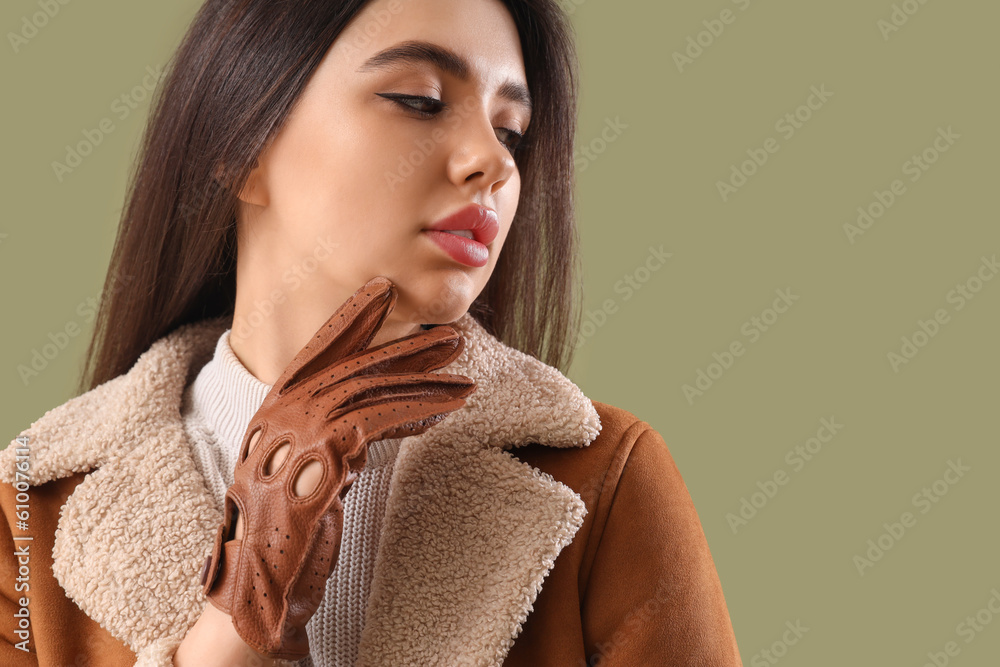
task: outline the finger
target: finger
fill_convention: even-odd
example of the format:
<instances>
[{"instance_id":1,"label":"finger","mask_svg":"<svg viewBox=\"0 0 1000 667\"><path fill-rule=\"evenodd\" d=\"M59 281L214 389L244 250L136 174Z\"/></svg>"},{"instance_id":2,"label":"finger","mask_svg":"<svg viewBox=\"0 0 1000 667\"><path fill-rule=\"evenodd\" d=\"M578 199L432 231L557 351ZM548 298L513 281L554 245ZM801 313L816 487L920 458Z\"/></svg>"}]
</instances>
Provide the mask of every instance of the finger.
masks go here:
<instances>
[{"instance_id":1,"label":"finger","mask_svg":"<svg viewBox=\"0 0 1000 667\"><path fill-rule=\"evenodd\" d=\"M317 415L326 411L326 418L330 420L338 419L342 415L360 408L384 403L395 400L415 400L422 397L431 397L444 396L456 398L464 398L473 393L476 387L475 381L464 376L448 374L425 373L403 376L399 375L367 377L348 381L342 388L334 389L328 397L329 401L316 403L314 410Z\"/></svg>"},{"instance_id":2,"label":"finger","mask_svg":"<svg viewBox=\"0 0 1000 667\"><path fill-rule=\"evenodd\" d=\"M380 276L373 279L360 288L337 309L289 364L275 383L278 394L284 394L294 386L326 368L337 360L366 349L395 305L397 296L395 287L389 279Z\"/></svg>"},{"instance_id":3,"label":"finger","mask_svg":"<svg viewBox=\"0 0 1000 667\"><path fill-rule=\"evenodd\" d=\"M311 396L318 396L327 392L351 378L377 374L398 374L427 372L445 366L457 357L464 347L464 338L450 327L443 326L430 330L416 333L369 350L365 350L341 360L326 371L325 376L311 391Z\"/></svg>"},{"instance_id":4,"label":"finger","mask_svg":"<svg viewBox=\"0 0 1000 667\"><path fill-rule=\"evenodd\" d=\"M389 356L391 361L387 362L385 368L378 371L399 373L408 372L425 372L442 368L458 358L464 349L466 341L464 337L449 325L438 325L430 329L418 332L385 344L376 349L391 348L395 344L399 349Z\"/></svg>"},{"instance_id":5,"label":"finger","mask_svg":"<svg viewBox=\"0 0 1000 667\"><path fill-rule=\"evenodd\" d=\"M444 419L452 412L464 406L466 401L460 398L440 397L428 397L424 396L415 401L404 399L364 408L351 412L348 419L367 443L384 439L405 437L422 433Z\"/></svg>"}]
</instances>

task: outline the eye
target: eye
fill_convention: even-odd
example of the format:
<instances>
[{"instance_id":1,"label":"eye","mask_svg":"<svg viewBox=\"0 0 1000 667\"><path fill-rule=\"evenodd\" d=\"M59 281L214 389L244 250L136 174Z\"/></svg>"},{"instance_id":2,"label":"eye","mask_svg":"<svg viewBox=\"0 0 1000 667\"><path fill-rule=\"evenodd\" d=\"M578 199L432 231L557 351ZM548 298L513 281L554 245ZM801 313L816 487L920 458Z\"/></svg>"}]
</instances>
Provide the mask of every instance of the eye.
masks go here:
<instances>
[{"instance_id":1,"label":"eye","mask_svg":"<svg viewBox=\"0 0 1000 667\"><path fill-rule=\"evenodd\" d=\"M501 131L504 132L508 135L509 139L505 145L513 155L521 146L525 135L510 128L497 128Z\"/></svg>"},{"instance_id":2,"label":"eye","mask_svg":"<svg viewBox=\"0 0 1000 667\"><path fill-rule=\"evenodd\" d=\"M428 116L433 116L443 110L446 106L443 101L430 97L388 93L386 94L378 93L379 96L389 99L397 103L406 108Z\"/></svg>"},{"instance_id":3,"label":"eye","mask_svg":"<svg viewBox=\"0 0 1000 667\"><path fill-rule=\"evenodd\" d=\"M443 101L432 97L407 95L395 93L376 93L381 97L391 100L403 107L426 117L433 117L448 107ZM496 130L503 133L508 137L507 141L500 141L513 155L522 144L525 135L510 128L501 127Z\"/></svg>"}]
</instances>

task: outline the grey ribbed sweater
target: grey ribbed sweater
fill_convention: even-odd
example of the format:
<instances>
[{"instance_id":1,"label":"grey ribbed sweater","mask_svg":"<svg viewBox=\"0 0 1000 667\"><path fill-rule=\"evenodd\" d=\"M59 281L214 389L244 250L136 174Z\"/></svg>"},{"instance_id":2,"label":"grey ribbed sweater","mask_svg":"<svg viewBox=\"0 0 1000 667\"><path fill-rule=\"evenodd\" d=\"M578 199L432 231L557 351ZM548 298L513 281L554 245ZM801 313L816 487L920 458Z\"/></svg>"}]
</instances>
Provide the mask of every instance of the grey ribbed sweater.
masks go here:
<instances>
[{"instance_id":1,"label":"grey ribbed sweater","mask_svg":"<svg viewBox=\"0 0 1000 667\"><path fill-rule=\"evenodd\" d=\"M388 493L392 470L400 444L400 439L387 439L369 445L367 464L344 498L344 527L339 560L327 584L324 599L306 628L310 643L310 657L298 663L303 666L330 667L349 667L355 664ZM185 392L181 408L185 429L192 444L195 462L216 500L218 508L222 510L226 490L233 483L235 464L246 428L271 388L250 373L231 350L228 329L218 340L213 358L205 365Z\"/></svg>"}]
</instances>

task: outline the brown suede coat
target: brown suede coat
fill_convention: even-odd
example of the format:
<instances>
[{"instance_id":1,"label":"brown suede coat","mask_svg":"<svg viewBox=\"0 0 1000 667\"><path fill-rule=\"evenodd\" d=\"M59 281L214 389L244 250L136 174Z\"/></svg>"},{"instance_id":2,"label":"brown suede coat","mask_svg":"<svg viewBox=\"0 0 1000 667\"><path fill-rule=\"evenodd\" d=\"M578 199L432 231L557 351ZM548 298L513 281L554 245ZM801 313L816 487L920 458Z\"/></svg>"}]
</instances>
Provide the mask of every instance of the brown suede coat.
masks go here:
<instances>
[{"instance_id":1,"label":"brown suede coat","mask_svg":"<svg viewBox=\"0 0 1000 667\"><path fill-rule=\"evenodd\" d=\"M692 500L663 439L650 425L624 410L589 399L562 373L499 342L467 314L456 323L468 342L461 356L440 372L461 373L477 380L478 388L463 407L424 434L404 439L395 465L357 665L619 666L742 666L720 582ZM206 604L198 579L222 515L195 466L179 411L182 392L210 356L227 322L210 320L179 328L153 344L129 372L50 411L22 432L28 447L13 442L0 456L0 665L76 666L171 665L171 654Z\"/></svg>"}]
</instances>

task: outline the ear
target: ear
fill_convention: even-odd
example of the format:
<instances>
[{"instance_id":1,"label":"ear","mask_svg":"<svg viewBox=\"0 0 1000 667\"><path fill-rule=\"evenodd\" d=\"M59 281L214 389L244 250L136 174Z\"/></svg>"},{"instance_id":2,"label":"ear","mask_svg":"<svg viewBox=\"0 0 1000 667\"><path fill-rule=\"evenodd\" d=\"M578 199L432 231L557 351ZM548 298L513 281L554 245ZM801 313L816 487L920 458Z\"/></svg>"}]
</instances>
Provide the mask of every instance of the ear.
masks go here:
<instances>
[{"instance_id":1,"label":"ear","mask_svg":"<svg viewBox=\"0 0 1000 667\"><path fill-rule=\"evenodd\" d=\"M238 199L244 203L262 206L267 206L267 195L266 190L263 186L263 170L259 158L255 163L253 169L244 186L237 195ZM231 176L228 172L224 164L220 163L215 170L213 179L228 189L230 185Z\"/></svg>"}]
</instances>

